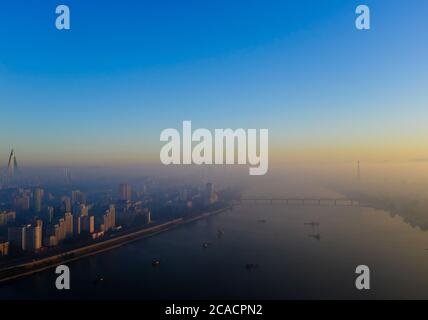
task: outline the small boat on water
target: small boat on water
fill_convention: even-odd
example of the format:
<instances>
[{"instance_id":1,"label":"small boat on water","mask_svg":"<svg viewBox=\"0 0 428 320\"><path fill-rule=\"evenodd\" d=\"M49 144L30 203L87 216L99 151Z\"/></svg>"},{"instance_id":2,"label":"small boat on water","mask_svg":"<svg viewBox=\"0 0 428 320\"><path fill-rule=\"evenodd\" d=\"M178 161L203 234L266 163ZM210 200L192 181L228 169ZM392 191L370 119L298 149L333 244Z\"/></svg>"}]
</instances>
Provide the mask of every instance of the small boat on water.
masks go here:
<instances>
[{"instance_id":1,"label":"small boat on water","mask_svg":"<svg viewBox=\"0 0 428 320\"><path fill-rule=\"evenodd\" d=\"M319 241L321 240L321 235L319 234L312 234L308 235L308 237L313 238Z\"/></svg>"},{"instance_id":2,"label":"small boat on water","mask_svg":"<svg viewBox=\"0 0 428 320\"><path fill-rule=\"evenodd\" d=\"M308 223L304 223L304 225L309 226L320 226L320 223L318 222L306 222Z\"/></svg>"},{"instance_id":3,"label":"small boat on water","mask_svg":"<svg viewBox=\"0 0 428 320\"><path fill-rule=\"evenodd\" d=\"M266 220L265 219L261 219L256 222L262 223L266 223Z\"/></svg>"},{"instance_id":4,"label":"small boat on water","mask_svg":"<svg viewBox=\"0 0 428 320\"><path fill-rule=\"evenodd\" d=\"M205 241L202 245L203 248L208 248L210 245L210 243L206 242Z\"/></svg>"},{"instance_id":5,"label":"small boat on water","mask_svg":"<svg viewBox=\"0 0 428 320\"><path fill-rule=\"evenodd\" d=\"M97 285L98 284L104 280L103 277L100 277L96 279L92 282L94 284L92 285Z\"/></svg>"},{"instance_id":6,"label":"small boat on water","mask_svg":"<svg viewBox=\"0 0 428 320\"><path fill-rule=\"evenodd\" d=\"M158 267L160 264L160 260L153 260L152 263L153 268L154 267Z\"/></svg>"}]
</instances>

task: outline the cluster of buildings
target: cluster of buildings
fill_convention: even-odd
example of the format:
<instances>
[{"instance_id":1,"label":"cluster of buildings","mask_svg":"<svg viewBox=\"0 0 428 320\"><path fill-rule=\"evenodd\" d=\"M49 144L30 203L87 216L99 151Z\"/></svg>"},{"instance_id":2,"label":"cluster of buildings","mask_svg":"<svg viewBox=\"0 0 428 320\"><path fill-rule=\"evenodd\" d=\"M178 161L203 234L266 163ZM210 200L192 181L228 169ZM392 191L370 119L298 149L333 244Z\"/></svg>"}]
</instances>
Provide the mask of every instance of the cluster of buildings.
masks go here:
<instances>
[{"instance_id":1,"label":"cluster of buildings","mask_svg":"<svg viewBox=\"0 0 428 320\"><path fill-rule=\"evenodd\" d=\"M85 234L91 235L95 233L95 217L88 214L88 208L83 204L75 207L79 211L67 212L63 216L53 223L47 225L44 231L43 246L48 247L53 247L58 245L65 240Z\"/></svg>"},{"instance_id":2,"label":"cluster of buildings","mask_svg":"<svg viewBox=\"0 0 428 320\"><path fill-rule=\"evenodd\" d=\"M16 219L16 212L14 211L2 211L4 212L0 212L0 226L2 226L14 223Z\"/></svg>"},{"instance_id":3,"label":"cluster of buildings","mask_svg":"<svg viewBox=\"0 0 428 320\"><path fill-rule=\"evenodd\" d=\"M218 196L215 191L213 183L207 183L204 190L201 191L197 189L184 187L180 188L178 198L178 203L184 203L189 209L196 205L203 206L208 206L212 205L217 202Z\"/></svg>"},{"instance_id":4,"label":"cluster of buildings","mask_svg":"<svg viewBox=\"0 0 428 320\"><path fill-rule=\"evenodd\" d=\"M14 223L15 223L16 217L16 212L14 211L3 211L1 212L0 213L0 227L5 227ZM9 251L9 241L4 239L0 239L0 256L4 256L8 255Z\"/></svg>"},{"instance_id":5,"label":"cluster of buildings","mask_svg":"<svg viewBox=\"0 0 428 320\"><path fill-rule=\"evenodd\" d=\"M205 194L204 201L206 205L211 205L218 201L218 196L214 189L214 184L212 183L207 183L206 185L206 189Z\"/></svg>"},{"instance_id":6,"label":"cluster of buildings","mask_svg":"<svg viewBox=\"0 0 428 320\"><path fill-rule=\"evenodd\" d=\"M25 189L18 189L13 198L13 204L18 211L23 212L21 216L26 216L31 217L32 223L16 224L16 211L0 212L0 226L7 226L7 241L0 239L0 255L7 255L12 248L17 251L36 252L40 251L43 247L54 247L60 245L64 240L78 237L84 234L96 238L113 229L116 225L115 212L115 205L110 205L106 212L97 219L94 215L89 214L89 206L86 205L86 198L84 193L78 190L73 190L70 197L64 196L60 198L60 204L56 207L43 205L43 199L52 200L55 198L50 194L46 194L42 188L34 188L33 190Z\"/></svg>"},{"instance_id":7,"label":"cluster of buildings","mask_svg":"<svg viewBox=\"0 0 428 320\"><path fill-rule=\"evenodd\" d=\"M87 204L86 194L78 190L72 190L68 196L53 195L39 187L28 189L15 189L11 191L10 202L15 211L6 211L0 212L0 234L5 238L0 241L0 257L21 252L40 252L50 248L60 246L63 242L96 239L103 236L108 232L118 230L123 227L148 224L152 222L151 210L153 206L162 213L165 220L176 215L199 212L216 203L219 198L212 183L207 183L203 188L191 187L168 188L167 190L151 185L151 191L146 194L146 187L134 193L130 184L120 184L118 188L118 195L116 199L110 194L92 200L93 204ZM7 239L3 236L7 235Z\"/></svg>"},{"instance_id":8,"label":"cluster of buildings","mask_svg":"<svg viewBox=\"0 0 428 320\"><path fill-rule=\"evenodd\" d=\"M132 189L131 185L127 184L120 184L119 187L119 200L122 201L131 201L132 199Z\"/></svg>"},{"instance_id":9,"label":"cluster of buildings","mask_svg":"<svg viewBox=\"0 0 428 320\"><path fill-rule=\"evenodd\" d=\"M67 239L72 239L84 234L93 236L91 238L96 238L115 228L115 208L112 204L107 211L100 217L98 225L94 215L88 215L88 208L83 204L75 207L79 209L73 213L67 212L61 217L55 220L51 223L46 223L41 219L37 219L35 223L8 227L8 246L18 250L36 252L45 247L53 247L57 246Z\"/></svg>"},{"instance_id":10,"label":"cluster of buildings","mask_svg":"<svg viewBox=\"0 0 428 320\"><path fill-rule=\"evenodd\" d=\"M151 213L150 209L146 207L146 203L140 200L138 201L132 201L132 187L128 184L120 184L118 192L119 194L119 198L117 202L117 220L120 224L125 225L133 225L136 221L143 224L147 224L151 223Z\"/></svg>"},{"instance_id":11,"label":"cluster of buildings","mask_svg":"<svg viewBox=\"0 0 428 320\"><path fill-rule=\"evenodd\" d=\"M12 201L13 206L16 210L23 211L27 211L31 209L37 213L41 212L42 208L42 199L44 195L44 190L40 188L36 188L32 190L28 188L24 189L19 188L13 198L13 203Z\"/></svg>"},{"instance_id":12,"label":"cluster of buildings","mask_svg":"<svg viewBox=\"0 0 428 320\"><path fill-rule=\"evenodd\" d=\"M18 193L14 196L13 203L13 207L20 211L26 211L30 209L31 205L32 194L31 190L27 189L18 189Z\"/></svg>"},{"instance_id":13,"label":"cluster of buildings","mask_svg":"<svg viewBox=\"0 0 428 320\"><path fill-rule=\"evenodd\" d=\"M20 226L14 226L8 228L8 245L13 246L18 249L24 251L36 251L42 248L42 230L43 224L42 220L37 220L35 224L31 224Z\"/></svg>"},{"instance_id":14,"label":"cluster of buildings","mask_svg":"<svg viewBox=\"0 0 428 320\"><path fill-rule=\"evenodd\" d=\"M144 205L143 201L139 201L133 202L129 200L123 200L118 202L117 207L118 214L117 217L117 221L122 225L128 226L138 222L141 224L147 224L151 223L151 210Z\"/></svg>"},{"instance_id":15,"label":"cluster of buildings","mask_svg":"<svg viewBox=\"0 0 428 320\"><path fill-rule=\"evenodd\" d=\"M7 239L0 240L0 257L10 254L12 248L14 252L39 252L44 249L58 246L65 241L70 239L89 238L96 239L103 236L107 232L120 229L117 225L118 219L122 223L132 225L138 217L142 223L147 224L151 222L151 211L143 205L142 201L132 201L132 187L127 184L120 184L118 192L118 199L115 204L94 206L86 204L86 195L79 190L72 190L70 196L55 197L41 188L25 189L16 189L12 197L12 203L26 223L21 219L16 220L16 211L10 211L0 212L0 227L7 228ZM94 210L96 214L89 214L89 210Z\"/></svg>"},{"instance_id":16,"label":"cluster of buildings","mask_svg":"<svg viewBox=\"0 0 428 320\"><path fill-rule=\"evenodd\" d=\"M104 214L102 216L102 222L100 225L99 230L102 232L107 232L114 228L115 228L116 215L115 212L115 207L114 205L110 205L108 210L106 210Z\"/></svg>"}]
</instances>

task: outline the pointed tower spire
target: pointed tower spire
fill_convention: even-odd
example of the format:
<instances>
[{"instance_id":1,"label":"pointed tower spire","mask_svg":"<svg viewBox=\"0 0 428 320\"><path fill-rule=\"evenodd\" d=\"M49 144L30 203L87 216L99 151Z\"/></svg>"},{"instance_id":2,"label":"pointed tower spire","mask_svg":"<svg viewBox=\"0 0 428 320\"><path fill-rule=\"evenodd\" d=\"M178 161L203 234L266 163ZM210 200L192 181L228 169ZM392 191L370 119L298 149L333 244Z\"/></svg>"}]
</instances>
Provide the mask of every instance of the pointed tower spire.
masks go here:
<instances>
[{"instance_id":1,"label":"pointed tower spire","mask_svg":"<svg viewBox=\"0 0 428 320\"><path fill-rule=\"evenodd\" d=\"M12 178L14 174L14 171L15 167L14 162L16 162L15 155L14 156L14 151L12 148L9 158L7 172L7 176L8 178Z\"/></svg>"}]
</instances>

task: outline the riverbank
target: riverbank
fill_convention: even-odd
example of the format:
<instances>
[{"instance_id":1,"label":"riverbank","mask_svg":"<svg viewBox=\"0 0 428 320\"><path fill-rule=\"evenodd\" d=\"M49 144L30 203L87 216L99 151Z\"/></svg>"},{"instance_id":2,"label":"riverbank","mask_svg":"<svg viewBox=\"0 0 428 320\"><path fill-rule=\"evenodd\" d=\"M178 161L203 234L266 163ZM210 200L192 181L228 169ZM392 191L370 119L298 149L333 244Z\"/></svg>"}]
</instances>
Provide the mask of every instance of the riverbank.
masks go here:
<instances>
[{"instance_id":1,"label":"riverbank","mask_svg":"<svg viewBox=\"0 0 428 320\"><path fill-rule=\"evenodd\" d=\"M58 266L58 265L67 263L114 249L132 242L164 232L181 225L191 223L228 210L233 206L228 206L214 211L202 213L192 218L180 218L169 221L165 223L142 229L125 234L99 242L86 246L67 251L47 257L41 259L29 261L18 265L8 267L0 270L0 284L14 280Z\"/></svg>"}]
</instances>

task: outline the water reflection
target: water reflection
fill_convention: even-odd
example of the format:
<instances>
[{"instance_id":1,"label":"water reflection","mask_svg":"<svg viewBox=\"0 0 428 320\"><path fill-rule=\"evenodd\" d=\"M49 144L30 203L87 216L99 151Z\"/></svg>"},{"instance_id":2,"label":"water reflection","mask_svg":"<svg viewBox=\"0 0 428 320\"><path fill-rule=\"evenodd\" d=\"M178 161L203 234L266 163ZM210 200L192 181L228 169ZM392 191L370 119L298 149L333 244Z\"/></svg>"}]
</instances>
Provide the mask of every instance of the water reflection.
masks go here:
<instances>
[{"instance_id":1,"label":"water reflection","mask_svg":"<svg viewBox=\"0 0 428 320\"><path fill-rule=\"evenodd\" d=\"M59 293L54 286L55 277L52 270L31 277L0 288L0 297L5 298L139 298L143 299L212 298L270 299L323 298L428 298L428 276L426 272L428 265L428 233L412 228L400 217L393 217L387 212L368 208L300 206L268 206L241 206L227 212L122 247L93 257L70 264L72 279L72 291ZM356 266L361 264L369 265L372 275L372 291L359 293L354 286ZM152 267L155 260L162 261L158 266ZM208 248L203 248L202 243L209 243ZM94 281L103 278L94 285Z\"/></svg>"}]
</instances>

